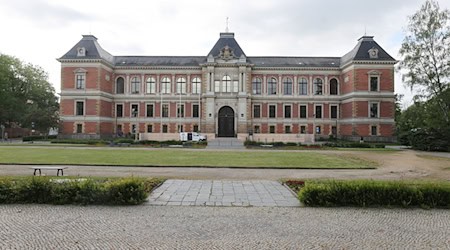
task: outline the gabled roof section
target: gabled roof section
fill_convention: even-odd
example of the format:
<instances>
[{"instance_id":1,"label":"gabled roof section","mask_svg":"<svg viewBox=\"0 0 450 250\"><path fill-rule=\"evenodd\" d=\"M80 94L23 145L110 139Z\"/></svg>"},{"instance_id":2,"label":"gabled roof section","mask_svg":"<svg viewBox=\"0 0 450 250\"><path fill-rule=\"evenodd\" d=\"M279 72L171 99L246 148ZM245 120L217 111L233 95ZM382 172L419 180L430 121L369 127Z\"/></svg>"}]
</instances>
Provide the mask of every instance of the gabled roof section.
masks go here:
<instances>
[{"instance_id":1,"label":"gabled roof section","mask_svg":"<svg viewBox=\"0 0 450 250\"><path fill-rule=\"evenodd\" d=\"M114 57L100 46L98 42L96 37L92 35L83 35L83 37L78 43L58 60L65 59L102 59L112 64L114 60ZM80 49L84 49L84 53L80 53Z\"/></svg>"},{"instance_id":2,"label":"gabled roof section","mask_svg":"<svg viewBox=\"0 0 450 250\"><path fill-rule=\"evenodd\" d=\"M202 63L206 63L206 57L202 56L114 56L114 62L115 66L194 66L198 67Z\"/></svg>"},{"instance_id":3,"label":"gabled roof section","mask_svg":"<svg viewBox=\"0 0 450 250\"><path fill-rule=\"evenodd\" d=\"M340 68L340 57L248 57L248 61L253 64L257 67L297 67L301 68L308 67L323 67Z\"/></svg>"},{"instance_id":4,"label":"gabled roof section","mask_svg":"<svg viewBox=\"0 0 450 250\"><path fill-rule=\"evenodd\" d=\"M341 67L351 61L389 61L396 62L396 60L385 51L373 38L373 36L362 36L358 41L357 45L348 53L344 55L341 59ZM370 56L370 52L377 54Z\"/></svg>"},{"instance_id":5,"label":"gabled roof section","mask_svg":"<svg viewBox=\"0 0 450 250\"><path fill-rule=\"evenodd\" d=\"M231 49L234 55L238 58L242 56L242 55L246 56L245 54L237 42L234 37L234 33L226 32L224 33L220 33L220 37L212 49L208 54L208 56L211 55L214 57L216 57L220 55L222 49L227 46Z\"/></svg>"}]
</instances>

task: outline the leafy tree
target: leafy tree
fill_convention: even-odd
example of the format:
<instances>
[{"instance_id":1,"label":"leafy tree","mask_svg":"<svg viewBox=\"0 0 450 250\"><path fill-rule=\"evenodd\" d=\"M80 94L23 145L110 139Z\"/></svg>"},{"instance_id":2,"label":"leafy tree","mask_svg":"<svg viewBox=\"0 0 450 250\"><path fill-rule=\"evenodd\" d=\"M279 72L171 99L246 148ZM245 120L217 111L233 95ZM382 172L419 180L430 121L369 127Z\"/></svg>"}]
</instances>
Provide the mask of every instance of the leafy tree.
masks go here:
<instances>
[{"instance_id":1,"label":"leafy tree","mask_svg":"<svg viewBox=\"0 0 450 250\"><path fill-rule=\"evenodd\" d=\"M24 63L18 59L4 54L0 54L0 124L7 126L11 126L12 124L16 124L22 127L31 128L42 131L48 131L49 128L57 126L59 118L58 115L59 106L57 97L55 95L55 90L48 81L47 73L43 71L40 67Z\"/></svg>"},{"instance_id":2,"label":"leafy tree","mask_svg":"<svg viewBox=\"0 0 450 250\"><path fill-rule=\"evenodd\" d=\"M438 3L432 0L427 0L422 6L419 11L409 18L409 24L407 28L407 33L400 50L400 54L403 58L399 65L403 73L403 81L412 89L417 86L423 95L429 98L434 97L439 97L436 100L438 107L438 111L445 121L449 122L449 112L450 106L446 105L441 94L449 88L450 74L450 11L446 9L441 11Z\"/></svg>"}]
</instances>

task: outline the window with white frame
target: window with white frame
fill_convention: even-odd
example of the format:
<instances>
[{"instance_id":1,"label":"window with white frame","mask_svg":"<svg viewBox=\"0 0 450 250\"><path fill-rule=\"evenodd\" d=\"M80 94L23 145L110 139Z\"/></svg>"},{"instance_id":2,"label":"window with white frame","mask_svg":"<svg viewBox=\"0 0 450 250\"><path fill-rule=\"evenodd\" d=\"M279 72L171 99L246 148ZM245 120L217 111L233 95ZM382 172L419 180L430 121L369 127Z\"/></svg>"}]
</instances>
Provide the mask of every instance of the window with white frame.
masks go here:
<instances>
[{"instance_id":1,"label":"window with white frame","mask_svg":"<svg viewBox=\"0 0 450 250\"><path fill-rule=\"evenodd\" d=\"M262 86L262 82L261 78L256 77L256 78L253 79L252 86L252 93L255 95L259 95L261 94Z\"/></svg>"},{"instance_id":2,"label":"window with white frame","mask_svg":"<svg viewBox=\"0 0 450 250\"><path fill-rule=\"evenodd\" d=\"M147 77L146 88L146 93L149 94L155 94L156 92L156 83L155 78L151 77L149 77L148 79Z\"/></svg>"},{"instance_id":3,"label":"window with white frame","mask_svg":"<svg viewBox=\"0 0 450 250\"><path fill-rule=\"evenodd\" d=\"M163 77L161 81L161 91L163 94L167 94L171 93L171 82L169 78L170 77Z\"/></svg>"},{"instance_id":4,"label":"window with white frame","mask_svg":"<svg viewBox=\"0 0 450 250\"><path fill-rule=\"evenodd\" d=\"M322 79L318 78L317 77L314 81L313 86L314 84L314 95L322 95L323 93L323 83Z\"/></svg>"},{"instance_id":5,"label":"window with white frame","mask_svg":"<svg viewBox=\"0 0 450 250\"><path fill-rule=\"evenodd\" d=\"M153 125L152 124L148 124L147 127L147 133L152 133L153 131Z\"/></svg>"},{"instance_id":6,"label":"window with white frame","mask_svg":"<svg viewBox=\"0 0 450 250\"><path fill-rule=\"evenodd\" d=\"M147 104L146 107L146 117L154 117L154 105L152 104Z\"/></svg>"},{"instance_id":7,"label":"window with white frame","mask_svg":"<svg viewBox=\"0 0 450 250\"><path fill-rule=\"evenodd\" d=\"M256 105L256 103L253 107L253 118L260 118L261 116L261 107L260 105Z\"/></svg>"},{"instance_id":8,"label":"window with white frame","mask_svg":"<svg viewBox=\"0 0 450 250\"><path fill-rule=\"evenodd\" d=\"M124 94L125 87L124 86L124 78L122 77L120 77L116 79L116 94Z\"/></svg>"},{"instance_id":9,"label":"window with white frame","mask_svg":"<svg viewBox=\"0 0 450 250\"><path fill-rule=\"evenodd\" d=\"M285 133L288 134L292 133L291 128L291 126L289 125L285 125Z\"/></svg>"},{"instance_id":10,"label":"window with white frame","mask_svg":"<svg viewBox=\"0 0 450 250\"><path fill-rule=\"evenodd\" d=\"M269 105L269 118L275 118L276 116L276 105Z\"/></svg>"},{"instance_id":11,"label":"window with white frame","mask_svg":"<svg viewBox=\"0 0 450 250\"><path fill-rule=\"evenodd\" d=\"M330 87L329 85L330 91L330 95L338 95L338 83L337 79L334 78L330 80Z\"/></svg>"},{"instance_id":12,"label":"window with white frame","mask_svg":"<svg viewBox=\"0 0 450 250\"><path fill-rule=\"evenodd\" d=\"M176 88L176 93L179 94L185 94L186 92L186 79L182 77L181 77L177 79Z\"/></svg>"},{"instance_id":13,"label":"window with white frame","mask_svg":"<svg viewBox=\"0 0 450 250\"><path fill-rule=\"evenodd\" d=\"M192 117L194 118L198 118L199 116L199 104L193 104L192 107Z\"/></svg>"},{"instance_id":14,"label":"window with white frame","mask_svg":"<svg viewBox=\"0 0 450 250\"><path fill-rule=\"evenodd\" d=\"M194 79L193 77L192 84L192 93L194 94L198 94L200 93L201 85L201 79L199 77L195 77Z\"/></svg>"},{"instance_id":15,"label":"window with white frame","mask_svg":"<svg viewBox=\"0 0 450 250\"><path fill-rule=\"evenodd\" d=\"M164 133L168 133L168 125L164 124L162 127L162 132Z\"/></svg>"},{"instance_id":16,"label":"window with white frame","mask_svg":"<svg viewBox=\"0 0 450 250\"><path fill-rule=\"evenodd\" d=\"M271 95L276 95L277 93L277 81L274 77L270 77L272 78L269 78L268 83L268 94Z\"/></svg>"},{"instance_id":17,"label":"window with white frame","mask_svg":"<svg viewBox=\"0 0 450 250\"><path fill-rule=\"evenodd\" d=\"M316 134L321 134L321 126L319 125L318 127L317 125L315 129L316 131L315 130Z\"/></svg>"},{"instance_id":18,"label":"window with white frame","mask_svg":"<svg viewBox=\"0 0 450 250\"><path fill-rule=\"evenodd\" d=\"M220 93L220 80L219 82L218 80L214 82L214 91L218 93L219 91Z\"/></svg>"},{"instance_id":19,"label":"window with white frame","mask_svg":"<svg viewBox=\"0 0 450 250\"><path fill-rule=\"evenodd\" d=\"M336 105L331 105L330 108L330 118L333 119L337 119L338 117L338 106Z\"/></svg>"},{"instance_id":20,"label":"window with white frame","mask_svg":"<svg viewBox=\"0 0 450 250\"><path fill-rule=\"evenodd\" d=\"M138 117L139 113L139 105L137 104L132 104L131 107L131 117Z\"/></svg>"},{"instance_id":21,"label":"window with white frame","mask_svg":"<svg viewBox=\"0 0 450 250\"><path fill-rule=\"evenodd\" d=\"M199 127L196 123L194 126L193 124L193 132L199 132Z\"/></svg>"},{"instance_id":22,"label":"window with white frame","mask_svg":"<svg viewBox=\"0 0 450 250\"><path fill-rule=\"evenodd\" d=\"M306 134L306 126L305 125L301 125L300 128L300 134Z\"/></svg>"},{"instance_id":23,"label":"window with white frame","mask_svg":"<svg viewBox=\"0 0 450 250\"><path fill-rule=\"evenodd\" d=\"M316 105L315 108L315 118L322 118L322 105Z\"/></svg>"},{"instance_id":24,"label":"window with white frame","mask_svg":"<svg viewBox=\"0 0 450 250\"><path fill-rule=\"evenodd\" d=\"M83 124L76 124L76 133L81 134L79 133L83 133Z\"/></svg>"},{"instance_id":25,"label":"window with white frame","mask_svg":"<svg viewBox=\"0 0 450 250\"><path fill-rule=\"evenodd\" d=\"M76 101L76 107L75 114L78 116L83 116L84 114L84 101Z\"/></svg>"},{"instance_id":26,"label":"window with white frame","mask_svg":"<svg viewBox=\"0 0 450 250\"><path fill-rule=\"evenodd\" d=\"M76 89L85 89L86 75L86 73L77 73L76 76Z\"/></svg>"},{"instance_id":27,"label":"window with white frame","mask_svg":"<svg viewBox=\"0 0 450 250\"><path fill-rule=\"evenodd\" d=\"M308 94L307 90L308 90L307 86L308 82L307 84L307 79L305 78L301 78L299 81L299 95L306 95Z\"/></svg>"},{"instance_id":28,"label":"window with white frame","mask_svg":"<svg viewBox=\"0 0 450 250\"><path fill-rule=\"evenodd\" d=\"M284 118L290 118L292 117L291 113L291 109L292 109L291 105L285 105L284 108Z\"/></svg>"},{"instance_id":29,"label":"window with white frame","mask_svg":"<svg viewBox=\"0 0 450 250\"><path fill-rule=\"evenodd\" d=\"M162 117L169 117L169 104L162 104Z\"/></svg>"},{"instance_id":30,"label":"window with white frame","mask_svg":"<svg viewBox=\"0 0 450 250\"><path fill-rule=\"evenodd\" d=\"M379 91L379 76L370 76L369 79L369 86L370 84L369 90L372 91Z\"/></svg>"},{"instance_id":31,"label":"window with white frame","mask_svg":"<svg viewBox=\"0 0 450 250\"><path fill-rule=\"evenodd\" d=\"M185 105L183 104L177 104L177 117L180 117L178 118L184 117L184 112L185 108L184 110Z\"/></svg>"},{"instance_id":32,"label":"window with white frame","mask_svg":"<svg viewBox=\"0 0 450 250\"><path fill-rule=\"evenodd\" d=\"M116 117L123 117L123 104L116 104Z\"/></svg>"},{"instance_id":33,"label":"window with white frame","mask_svg":"<svg viewBox=\"0 0 450 250\"><path fill-rule=\"evenodd\" d=\"M378 134L378 130L377 126L371 126L371 135L373 136L377 136Z\"/></svg>"},{"instance_id":34,"label":"window with white frame","mask_svg":"<svg viewBox=\"0 0 450 250\"><path fill-rule=\"evenodd\" d=\"M222 82L222 92L230 92L232 91L231 80L230 76L226 75L224 77L223 75Z\"/></svg>"},{"instance_id":35,"label":"window with white frame","mask_svg":"<svg viewBox=\"0 0 450 250\"><path fill-rule=\"evenodd\" d=\"M377 102L370 102L369 107L369 117L372 118L378 118L379 116L379 103Z\"/></svg>"},{"instance_id":36,"label":"window with white frame","mask_svg":"<svg viewBox=\"0 0 450 250\"><path fill-rule=\"evenodd\" d=\"M269 133L275 133L275 127L276 126L273 125L269 126Z\"/></svg>"},{"instance_id":37,"label":"window with white frame","mask_svg":"<svg viewBox=\"0 0 450 250\"><path fill-rule=\"evenodd\" d=\"M140 91L140 78L138 77L132 77L131 82L131 93L134 94L138 94Z\"/></svg>"},{"instance_id":38,"label":"window with white frame","mask_svg":"<svg viewBox=\"0 0 450 250\"><path fill-rule=\"evenodd\" d=\"M283 94L286 95L292 95L293 90L292 86L293 88L293 83L291 78L287 77L288 78L284 78L283 85Z\"/></svg>"},{"instance_id":39,"label":"window with white frame","mask_svg":"<svg viewBox=\"0 0 450 250\"><path fill-rule=\"evenodd\" d=\"M260 133L260 126L259 125L255 125L254 128L254 133L256 134Z\"/></svg>"},{"instance_id":40,"label":"window with white frame","mask_svg":"<svg viewBox=\"0 0 450 250\"><path fill-rule=\"evenodd\" d=\"M302 118L307 118L307 105L300 105L299 108L299 117Z\"/></svg>"}]
</instances>

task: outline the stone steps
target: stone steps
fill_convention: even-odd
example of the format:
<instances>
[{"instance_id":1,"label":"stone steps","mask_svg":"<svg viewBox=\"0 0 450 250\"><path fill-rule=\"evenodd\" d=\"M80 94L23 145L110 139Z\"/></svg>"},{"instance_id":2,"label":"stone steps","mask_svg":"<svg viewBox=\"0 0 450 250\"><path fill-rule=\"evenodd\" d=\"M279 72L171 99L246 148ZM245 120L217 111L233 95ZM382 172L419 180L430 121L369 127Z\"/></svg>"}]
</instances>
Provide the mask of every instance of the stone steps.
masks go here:
<instances>
[{"instance_id":1,"label":"stone steps","mask_svg":"<svg viewBox=\"0 0 450 250\"><path fill-rule=\"evenodd\" d=\"M209 140L208 139L208 144L207 149L245 149L244 143L238 139L236 138L217 138Z\"/></svg>"}]
</instances>

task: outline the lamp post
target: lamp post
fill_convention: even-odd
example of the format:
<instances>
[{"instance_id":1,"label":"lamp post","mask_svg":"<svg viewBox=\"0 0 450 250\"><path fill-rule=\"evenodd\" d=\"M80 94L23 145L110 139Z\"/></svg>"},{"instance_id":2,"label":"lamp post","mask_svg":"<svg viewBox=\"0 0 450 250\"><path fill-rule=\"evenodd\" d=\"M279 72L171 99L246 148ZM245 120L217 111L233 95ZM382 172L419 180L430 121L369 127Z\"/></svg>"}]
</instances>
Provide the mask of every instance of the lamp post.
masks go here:
<instances>
[{"instance_id":1,"label":"lamp post","mask_svg":"<svg viewBox=\"0 0 450 250\"><path fill-rule=\"evenodd\" d=\"M135 141L138 141L138 126L139 128L138 119L138 111L135 107L132 111L133 116L136 117L136 122L135 129L134 134L135 132Z\"/></svg>"}]
</instances>

